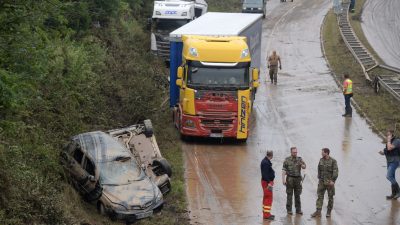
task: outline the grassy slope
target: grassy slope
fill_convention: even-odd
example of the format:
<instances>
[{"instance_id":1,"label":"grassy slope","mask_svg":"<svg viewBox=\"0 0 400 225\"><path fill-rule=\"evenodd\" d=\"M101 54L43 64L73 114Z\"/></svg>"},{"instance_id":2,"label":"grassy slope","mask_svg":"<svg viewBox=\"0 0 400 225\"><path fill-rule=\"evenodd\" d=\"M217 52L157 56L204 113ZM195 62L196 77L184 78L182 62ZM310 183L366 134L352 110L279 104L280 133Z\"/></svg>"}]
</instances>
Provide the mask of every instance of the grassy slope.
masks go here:
<instances>
[{"instance_id":1,"label":"grassy slope","mask_svg":"<svg viewBox=\"0 0 400 225\"><path fill-rule=\"evenodd\" d=\"M354 99L360 107L361 109L374 124L374 129L379 132L384 132L389 127L393 127L395 123L400 123L400 115L397 113L400 109L398 102L393 99L390 95L383 93L378 95L374 93L372 87L366 84L361 68L345 45L341 37L337 23L336 17L332 11L330 11L327 16L325 23L323 26L323 43L325 50L326 56L337 80L341 82L343 81L342 76L344 72L349 72L353 79L355 92ZM358 1L357 10L359 12L361 5Z\"/></svg>"}]
</instances>

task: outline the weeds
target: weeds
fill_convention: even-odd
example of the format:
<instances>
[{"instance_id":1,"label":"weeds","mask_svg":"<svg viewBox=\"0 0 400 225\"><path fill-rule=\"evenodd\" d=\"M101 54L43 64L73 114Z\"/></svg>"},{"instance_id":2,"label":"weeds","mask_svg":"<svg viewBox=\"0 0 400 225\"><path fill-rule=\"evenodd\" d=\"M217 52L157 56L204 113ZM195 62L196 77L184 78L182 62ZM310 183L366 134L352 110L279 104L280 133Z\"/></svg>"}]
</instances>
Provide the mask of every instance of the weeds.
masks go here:
<instances>
[{"instance_id":1,"label":"weeds","mask_svg":"<svg viewBox=\"0 0 400 225\"><path fill-rule=\"evenodd\" d=\"M373 123L376 132L385 132L387 128L394 127L395 123L400 123L400 116L397 112L400 110L400 106L396 100L395 100L387 93L376 94L371 86L366 83L361 67L354 58L344 43L340 34L335 15L331 10L327 16L323 28L323 43L325 50L326 57L337 80L342 81L342 74L346 72L350 74L354 84L354 99L360 107L361 109ZM363 6L359 3L357 8ZM380 71L378 68L376 71Z\"/></svg>"}]
</instances>

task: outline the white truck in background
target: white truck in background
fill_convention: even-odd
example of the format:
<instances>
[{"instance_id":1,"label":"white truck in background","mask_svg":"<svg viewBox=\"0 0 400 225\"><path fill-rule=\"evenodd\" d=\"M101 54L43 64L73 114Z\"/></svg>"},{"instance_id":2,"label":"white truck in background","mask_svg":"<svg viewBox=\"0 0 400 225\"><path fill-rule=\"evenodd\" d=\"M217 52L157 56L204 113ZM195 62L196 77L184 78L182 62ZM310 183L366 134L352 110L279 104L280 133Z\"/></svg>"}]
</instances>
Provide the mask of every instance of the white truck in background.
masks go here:
<instances>
[{"instance_id":1,"label":"white truck in background","mask_svg":"<svg viewBox=\"0 0 400 225\"><path fill-rule=\"evenodd\" d=\"M169 37L169 33L206 13L208 6L205 0L160 0L158 1L154 1L153 15L149 22L148 26L151 31L151 52L154 54L163 58L167 61L169 61L170 44Z\"/></svg>"}]
</instances>

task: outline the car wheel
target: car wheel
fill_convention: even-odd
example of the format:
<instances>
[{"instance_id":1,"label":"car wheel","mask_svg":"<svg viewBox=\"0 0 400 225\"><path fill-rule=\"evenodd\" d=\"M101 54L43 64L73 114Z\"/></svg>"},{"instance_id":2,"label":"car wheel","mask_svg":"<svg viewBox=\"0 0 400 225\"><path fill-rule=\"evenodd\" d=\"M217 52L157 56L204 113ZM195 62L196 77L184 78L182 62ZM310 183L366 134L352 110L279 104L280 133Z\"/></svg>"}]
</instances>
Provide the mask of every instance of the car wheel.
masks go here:
<instances>
[{"instance_id":1,"label":"car wheel","mask_svg":"<svg viewBox=\"0 0 400 225\"><path fill-rule=\"evenodd\" d=\"M146 137L151 137L153 134L153 127L151 121L152 120L144 120L145 131L144 133Z\"/></svg>"},{"instance_id":2,"label":"car wheel","mask_svg":"<svg viewBox=\"0 0 400 225\"><path fill-rule=\"evenodd\" d=\"M98 207L98 211L101 215L105 216L107 214L106 209L103 203L99 201L98 204L97 209Z\"/></svg>"},{"instance_id":3,"label":"car wheel","mask_svg":"<svg viewBox=\"0 0 400 225\"><path fill-rule=\"evenodd\" d=\"M154 160L152 166L153 164L153 169L154 173L158 176L165 174L167 174L170 178L172 175L172 171L171 167L169 163L166 159L162 158L159 158Z\"/></svg>"}]
</instances>

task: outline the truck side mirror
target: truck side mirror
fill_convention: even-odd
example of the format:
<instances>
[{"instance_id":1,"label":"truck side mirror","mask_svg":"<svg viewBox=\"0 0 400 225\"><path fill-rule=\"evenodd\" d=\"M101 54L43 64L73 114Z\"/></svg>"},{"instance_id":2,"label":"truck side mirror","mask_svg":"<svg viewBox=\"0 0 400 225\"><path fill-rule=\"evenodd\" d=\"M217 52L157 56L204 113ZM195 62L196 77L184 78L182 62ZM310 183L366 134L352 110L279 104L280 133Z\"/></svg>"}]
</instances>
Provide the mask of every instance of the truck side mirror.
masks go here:
<instances>
[{"instance_id":1,"label":"truck side mirror","mask_svg":"<svg viewBox=\"0 0 400 225\"><path fill-rule=\"evenodd\" d=\"M253 68L252 71L252 80L254 81L258 81L259 77L259 70L257 68Z\"/></svg>"},{"instance_id":2,"label":"truck side mirror","mask_svg":"<svg viewBox=\"0 0 400 225\"><path fill-rule=\"evenodd\" d=\"M255 88L259 87L259 82L257 81L253 81L252 85L253 83L252 87Z\"/></svg>"},{"instance_id":3,"label":"truck side mirror","mask_svg":"<svg viewBox=\"0 0 400 225\"><path fill-rule=\"evenodd\" d=\"M151 30L152 22L152 18L147 18L146 30L147 29L149 32Z\"/></svg>"},{"instance_id":4,"label":"truck side mirror","mask_svg":"<svg viewBox=\"0 0 400 225\"><path fill-rule=\"evenodd\" d=\"M183 67L178 67L177 71L177 75L178 79L182 79L183 77Z\"/></svg>"},{"instance_id":5,"label":"truck side mirror","mask_svg":"<svg viewBox=\"0 0 400 225\"><path fill-rule=\"evenodd\" d=\"M182 87L183 83L182 79L177 79L176 81L176 85L180 87Z\"/></svg>"}]
</instances>

